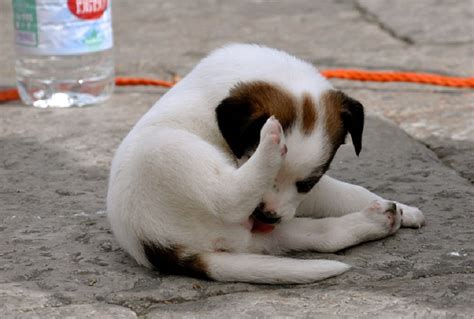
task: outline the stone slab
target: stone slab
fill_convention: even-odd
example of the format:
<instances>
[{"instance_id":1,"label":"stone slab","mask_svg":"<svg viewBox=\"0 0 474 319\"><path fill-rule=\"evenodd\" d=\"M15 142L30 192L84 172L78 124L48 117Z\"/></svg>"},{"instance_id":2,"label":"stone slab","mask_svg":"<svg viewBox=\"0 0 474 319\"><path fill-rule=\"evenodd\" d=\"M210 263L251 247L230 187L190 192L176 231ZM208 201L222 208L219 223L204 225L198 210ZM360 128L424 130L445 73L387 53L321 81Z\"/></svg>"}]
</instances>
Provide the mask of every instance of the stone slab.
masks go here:
<instances>
[{"instance_id":1,"label":"stone slab","mask_svg":"<svg viewBox=\"0 0 474 319\"><path fill-rule=\"evenodd\" d=\"M162 312L175 303L199 302L213 296L227 295L240 301L242 294L256 294L265 302L269 288L277 293L294 292L297 300L301 288L313 299L329 285L336 295L347 290L365 291L373 297L367 297L367 309L384 299L391 306L394 299L407 298L420 309L463 314L472 309L474 251L472 245L473 188L471 184L441 162L434 153L388 122L369 117L364 137L364 147L360 158L356 157L350 146L343 147L335 159L331 175L360 184L384 196L421 207L427 217L427 226L419 230L403 229L393 237L355 247L336 254L303 253L298 258L329 258L343 261L352 265L354 269L342 276L302 288L283 286L269 287L256 285L206 282L182 277L164 276L137 266L116 244L109 229L104 210L109 162L118 144L133 124L159 96L158 92L118 93L103 106L66 110L39 110L12 104L2 107L0 143L0 199L1 203L0 283L10 283L53 296L57 307L79 304L112 304L129 308L139 315L145 315L158 304ZM8 305L21 308L24 304L19 300ZM342 294L348 304L352 295ZM27 125L18 125L27 119ZM330 308L321 308L328 313Z\"/></svg>"}]
</instances>

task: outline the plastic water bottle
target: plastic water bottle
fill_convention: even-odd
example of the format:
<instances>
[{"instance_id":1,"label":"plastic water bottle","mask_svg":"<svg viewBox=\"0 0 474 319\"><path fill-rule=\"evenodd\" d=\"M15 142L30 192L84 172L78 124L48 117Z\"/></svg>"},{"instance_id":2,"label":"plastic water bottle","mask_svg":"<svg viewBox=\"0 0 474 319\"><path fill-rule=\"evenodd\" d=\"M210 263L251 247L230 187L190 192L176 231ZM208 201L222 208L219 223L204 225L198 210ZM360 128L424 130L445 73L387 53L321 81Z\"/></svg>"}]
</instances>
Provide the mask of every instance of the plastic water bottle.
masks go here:
<instances>
[{"instance_id":1,"label":"plastic water bottle","mask_svg":"<svg viewBox=\"0 0 474 319\"><path fill-rule=\"evenodd\" d=\"M13 0L13 6L15 36L17 85L22 101L27 104L42 108L57 107L83 106L100 102L106 100L112 93L114 86L113 42L111 20L111 0Z\"/></svg>"}]
</instances>

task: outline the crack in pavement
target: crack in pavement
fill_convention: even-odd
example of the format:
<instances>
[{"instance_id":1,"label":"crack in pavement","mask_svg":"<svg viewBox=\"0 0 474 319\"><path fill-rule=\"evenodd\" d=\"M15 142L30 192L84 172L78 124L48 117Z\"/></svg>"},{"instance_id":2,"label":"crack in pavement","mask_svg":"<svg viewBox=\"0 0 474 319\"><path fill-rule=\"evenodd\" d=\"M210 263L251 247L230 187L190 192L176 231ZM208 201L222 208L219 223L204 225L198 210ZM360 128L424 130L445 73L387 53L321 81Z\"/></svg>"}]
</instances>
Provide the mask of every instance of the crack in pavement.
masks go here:
<instances>
[{"instance_id":1,"label":"crack in pavement","mask_svg":"<svg viewBox=\"0 0 474 319\"><path fill-rule=\"evenodd\" d=\"M375 25L382 31L389 35L393 38L407 45L412 45L416 43L412 38L398 34L395 30L390 27L380 20L377 15L371 12L357 1L354 1L353 5L356 11L357 10L361 16L363 20L371 24Z\"/></svg>"},{"instance_id":2,"label":"crack in pavement","mask_svg":"<svg viewBox=\"0 0 474 319\"><path fill-rule=\"evenodd\" d=\"M176 305L201 301L216 297L250 293L271 291L285 289L289 288L293 290L305 289L317 285L320 289L325 289L337 286L339 285L328 280L315 283L296 285L256 285L260 286L258 290L246 289L224 292L226 291L211 292L209 293L203 292L203 294L194 298L176 297L164 300L158 300L150 296L146 296L142 298L132 299L134 298L128 298L125 300L111 300L105 301L106 304L115 305L127 308L133 311L140 318L144 317L157 305Z\"/></svg>"},{"instance_id":3,"label":"crack in pavement","mask_svg":"<svg viewBox=\"0 0 474 319\"><path fill-rule=\"evenodd\" d=\"M216 297L229 295L241 293L252 293L256 290L235 290L237 291L225 292L218 292L200 295L195 298L191 298L177 297L172 298L163 300L158 300L150 296L146 296L142 298L132 299L134 298L129 298L126 300L116 300L118 301L111 300L105 302L111 305L116 305L127 308L131 310L136 313L138 317L144 316L150 312L151 308L156 305L171 304L175 305L180 304L191 302L196 302L207 299L212 297ZM257 291L261 292L275 290L281 288L281 286L271 286Z\"/></svg>"},{"instance_id":4,"label":"crack in pavement","mask_svg":"<svg viewBox=\"0 0 474 319\"><path fill-rule=\"evenodd\" d=\"M460 169L455 165L456 163L451 162L447 156L444 153L442 146L450 146L446 142L441 146L436 146L428 141L422 140L414 139L423 145L432 152L433 152L437 159L446 167L452 170L460 177L465 180L468 184L474 185L474 179L465 171Z\"/></svg>"},{"instance_id":5,"label":"crack in pavement","mask_svg":"<svg viewBox=\"0 0 474 319\"><path fill-rule=\"evenodd\" d=\"M143 298L115 301L107 301L106 304L115 305L127 308L134 312L138 318L144 318L152 311L155 306L162 305L178 305L203 301L213 297L228 296L237 294L241 294L279 290L289 288L296 291L300 290L309 289L316 286L316 289L330 289L334 288L343 289L349 287L345 284L338 283L333 283L329 281L299 285L280 285L270 286L263 289L256 290L240 290L228 292L219 292L204 294L195 298L187 298L179 297L162 300L158 300L148 296ZM409 277L408 278L406 273L398 275L392 273L390 278L381 278L370 282L372 285L378 282L382 282L386 283L405 278L407 280L415 280L435 276L439 277L460 274L460 275L473 273L470 270L460 271L442 274L428 274L424 273ZM408 258L397 255L392 256L401 257L403 261L412 262Z\"/></svg>"},{"instance_id":6,"label":"crack in pavement","mask_svg":"<svg viewBox=\"0 0 474 319\"><path fill-rule=\"evenodd\" d=\"M403 131L407 134L409 138L420 144L432 153L435 158L445 167L453 171L461 178L469 184L474 184L474 183L466 173L450 163L446 157L441 154L440 148L433 145L428 141L418 138L411 134L401 127L396 123L391 118L384 115L384 118L389 121L399 129ZM443 145L447 145L446 141ZM380 118L377 114L376 117Z\"/></svg>"},{"instance_id":7,"label":"crack in pavement","mask_svg":"<svg viewBox=\"0 0 474 319\"><path fill-rule=\"evenodd\" d=\"M275 290L286 290L288 288L294 291L309 289L325 290L328 291L335 289L342 290L355 288L349 285L343 283L333 284L329 282L320 282L315 284L289 285L292 287L280 286L274 286L264 289L256 291L252 290L247 290L219 293L213 293L195 298L187 299L182 297L159 301L151 298L145 298L148 304L138 309L129 304L125 301L121 302L107 302L107 304L122 306L129 309L135 313L138 318L145 318L149 313L153 311L155 306L162 305L180 305L188 303L193 303L206 300L210 298L224 296L228 296L237 294L241 294L270 291ZM416 274L404 274L400 275L392 274L390 278L382 278L364 284L360 287L372 287L378 283L385 285L389 284L398 280L407 281L420 280L433 277L446 277L454 275L468 275L473 273L472 270L463 270L446 273L428 274L423 272Z\"/></svg>"}]
</instances>

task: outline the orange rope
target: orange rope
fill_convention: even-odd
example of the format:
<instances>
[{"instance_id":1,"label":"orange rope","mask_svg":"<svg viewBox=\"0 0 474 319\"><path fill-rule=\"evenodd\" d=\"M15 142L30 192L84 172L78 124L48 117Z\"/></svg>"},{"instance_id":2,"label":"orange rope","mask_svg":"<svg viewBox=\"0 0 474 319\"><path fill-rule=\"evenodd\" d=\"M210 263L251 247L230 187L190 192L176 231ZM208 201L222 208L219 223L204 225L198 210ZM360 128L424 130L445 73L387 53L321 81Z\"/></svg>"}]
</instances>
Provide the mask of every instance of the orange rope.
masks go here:
<instances>
[{"instance_id":1,"label":"orange rope","mask_svg":"<svg viewBox=\"0 0 474 319\"><path fill-rule=\"evenodd\" d=\"M368 71L352 69L334 69L330 70L326 70L321 73L328 78L338 78L342 79L363 81L382 82L408 82L424 84L428 84L442 86L464 88L474 88L474 77L467 78L463 77L455 77L424 73L406 72L396 72L374 71Z\"/></svg>"},{"instance_id":2,"label":"orange rope","mask_svg":"<svg viewBox=\"0 0 474 319\"><path fill-rule=\"evenodd\" d=\"M19 99L19 94L17 90L18 89L8 89L0 91L0 103L2 102L11 101Z\"/></svg>"},{"instance_id":3,"label":"orange rope","mask_svg":"<svg viewBox=\"0 0 474 319\"><path fill-rule=\"evenodd\" d=\"M148 78L126 77L117 77L114 83L118 86L135 86L139 85L152 86L160 86L169 88L173 86L178 81L168 81L157 79Z\"/></svg>"},{"instance_id":4,"label":"orange rope","mask_svg":"<svg viewBox=\"0 0 474 319\"><path fill-rule=\"evenodd\" d=\"M359 81L386 82L407 82L434 85L441 86L463 88L474 88L474 77L455 77L433 74L409 72L368 71L352 69L331 69L320 72L327 78L336 78ZM139 85L160 86L170 88L178 81L167 81L158 79L131 77L117 77L115 81L117 86L130 86ZM7 89L0 92L0 102L10 101L19 99L19 95L17 89Z\"/></svg>"}]
</instances>

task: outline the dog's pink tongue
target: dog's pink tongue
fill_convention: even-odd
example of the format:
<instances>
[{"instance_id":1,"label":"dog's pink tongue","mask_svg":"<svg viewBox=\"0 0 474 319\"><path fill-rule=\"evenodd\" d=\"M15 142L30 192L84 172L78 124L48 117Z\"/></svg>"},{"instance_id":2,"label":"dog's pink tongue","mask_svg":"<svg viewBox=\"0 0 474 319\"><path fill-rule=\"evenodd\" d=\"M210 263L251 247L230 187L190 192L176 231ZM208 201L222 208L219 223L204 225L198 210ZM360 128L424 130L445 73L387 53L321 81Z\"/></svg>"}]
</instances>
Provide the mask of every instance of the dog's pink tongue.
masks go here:
<instances>
[{"instance_id":1,"label":"dog's pink tongue","mask_svg":"<svg viewBox=\"0 0 474 319\"><path fill-rule=\"evenodd\" d=\"M251 219L253 222L253 224L251 230L252 233L269 233L273 231L276 225L263 223L255 219L251 218Z\"/></svg>"}]
</instances>

